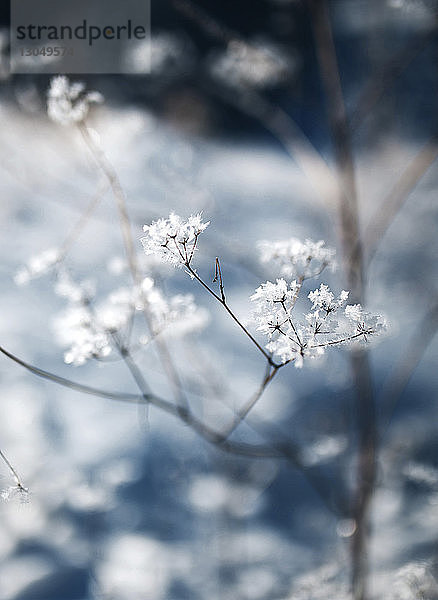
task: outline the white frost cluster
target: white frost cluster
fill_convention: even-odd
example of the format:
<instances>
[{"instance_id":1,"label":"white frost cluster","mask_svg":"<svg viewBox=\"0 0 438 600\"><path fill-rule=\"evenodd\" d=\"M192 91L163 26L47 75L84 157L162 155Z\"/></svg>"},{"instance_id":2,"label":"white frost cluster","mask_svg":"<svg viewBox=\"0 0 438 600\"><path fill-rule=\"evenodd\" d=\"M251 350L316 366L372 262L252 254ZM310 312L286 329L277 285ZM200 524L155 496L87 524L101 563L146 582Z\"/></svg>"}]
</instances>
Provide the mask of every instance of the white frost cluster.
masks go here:
<instances>
[{"instance_id":1,"label":"white frost cluster","mask_svg":"<svg viewBox=\"0 0 438 600\"><path fill-rule=\"evenodd\" d=\"M111 351L111 341L108 332L102 329L96 321L90 308L85 305L73 305L54 319L54 329L60 344L69 348L64 355L64 359L67 364L82 365L90 358L102 358L109 355Z\"/></svg>"},{"instance_id":2,"label":"white frost cluster","mask_svg":"<svg viewBox=\"0 0 438 600\"><path fill-rule=\"evenodd\" d=\"M379 316L365 312L360 305L349 305L344 308L349 293L344 291L336 298L327 285L321 284L319 288L310 292L307 296L312 303L312 309L300 320L295 317L294 310L298 296L302 288L301 283L295 280L289 284L283 279L277 279L275 283L267 282L261 285L250 298L255 305L253 317L259 331L268 336L269 341L265 348L284 363L292 361L297 368L303 367L304 358L313 358L324 354L326 347L362 340L367 341L368 337L382 332L385 326L383 319Z\"/></svg>"},{"instance_id":3,"label":"white frost cluster","mask_svg":"<svg viewBox=\"0 0 438 600\"><path fill-rule=\"evenodd\" d=\"M438 470L430 465L411 461L402 470L403 474L411 481L418 484L421 484L430 488L438 490Z\"/></svg>"},{"instance_id":4,"label":"white frost cluster","mask_svg":"<svg viewBox=\"0 0 438 600\"><path fill-rule=\"evenodd\" d=\"M260 251L260 260L264 263L273 262L279 269L280 275L287 278L301 280L307 279L318 275L327 267L335 268L335 250L326 246L324 241L314 242L308 238L303 242L295 238L275 242L265 241L258 242L258 247Z\"/></svg>"},{"instance_id":5,"label":"white frost cluster","mask_svg":"<svg viewBox=\"0 0 438 600\"><path fill-rule=\"evenodd\" d=\"M23 504L29 502L30 498L29 490L21 485L16 484L18 485L10 486L0 492L0 497L5 501L9 501L13 499L18 497Z\"/></svg>"},{"instance_id":6,"label":"white frost cluster","mask_svg":"<svg viewBox=\"0 0 438 600\"><path fill-rule=\"evenodd\" d=\"M392 587L389 600L411 600L415 598L422 599L436 598L436 582L430 570L430 566L426 563L414 562L410 562L398 570L396 574L395 581Z\"/></svg>"},{"instance_id":7,"label":"white frost cluster","mask_svg":"<svg viewBox=\"0 0 438 600\"><path fill-rule=\"evenodd\" d=\"M14 280L17 285L24 285L48 272L60 259L60 253L58 249L53 248L44 251L37 255L30 258L26 265L25 265L15 273Z\"/></svg>"},{"instance_id":8,"label":"white frost cluster","mask_svg":"<svg viewBox=\"0 0 438 600\"><path fill-rule=\"evenodd\" d=\"M145 225L143 229L146 235L141 240L146 255L157 255L166 261L176 266L186 266L190 265L192 259L196 248L198 237L208 226L210 222L202 222L202 212L192 216L185 220L172 212L168 219L160 219L154 222L150 225Z\"/></svg>"},{"instance_id":9,"label":"white frost cluster","mask_svg":"<svg viewBox=\"0 0 438 600\"><path fill-rule=\"evenodd\" d=\"M103 96L98 92L93 91L85 92L85 84L81 82L70 83L69 79L64 76L56 76L51 80L47 99L48 115L51 120L62 125L68 125L81 122L86 118L91 103L99 103L103 102Z\"/></svg>"},{"instance_id":10,"label":"white frost cluster","mask_svg":"<svg viewBox=\"0 0 438 600\"><path fill-rule=\"evenodd\" d=\"M169 78L176 76L185 70L189 67L192 59L191 52L191 48L186 40L174 34L167 32L161 32L152 35L150 39L138 41L133 47L129 46L125 59L125 65L128 72L141 73L148 76L158 76Z\"/></svg>"},{"instance_id":11,"label":"white frost cluster","mask_svg":"<svg viewBox=\"0 0 438 600\"><path fill-rule=\"evenodd\" d=\"M339 567L335 564L327 564L303 575L295 579L293 591L292 595L287 600L325 600L329 599L344 600L351 600L351 595L347 586L343 580Z\"/></svg>"},{"instance_id":12,"label":"white frost cluster","mask_svg":"<svg viewBox=\"0 0 438 600\"><path fill-rule=\"evenodd\" d=\"M225 52L221 54L212 62L211 69L212 76L228 85L236 87L252 87L258 89L274 86L284 81L294 67L293 62L276 47L258 43L250 44L238 40L234 40L229 43Z\"/></svg>"},{"instance_id":13,"label":"white frost cluster","mask_svg":"<svg viewBox=\"0 0 438 600\"><path fill-rule=\"evenodd\" d=\"M191 294L181 295L176 295L166 299L159 288L157 288L152 278L146 277L139 286L123 287L110 294L104 302L97 307L96 312L99 322L103 329L112 332L118 331L126 325L135 311L147 311L153 331L152 335L157 335L165 331L173 335L188 333L201 328L207 324L209 314L204 309L197 307Z\"/></svg>"},{"instance_id":14,"label":"white frost cluster","mask_svg":"<svg viewBox=\"0 0 438 600\"><path fill-rule=\"evenodd\" d=\"M111 353L113 345L113 335L123 331L134 316L136 311L147 311L148 319L152 330L150 335L155 336L165 332L174 335L182 335L204 327L208 321L208 313L195 305L193 297L189 295L178 295L166 299L150 277L146 277L139 286L122 287L109 294L105 300L95 305L91 305L89 293L90 285L76 285L65 276L55 290L70 301L70 307L54 320L54 326L59 342L68 349L63 357L68 364L81 365L91 358L104 358ZM143 338L142 342L148 341Z\"/></svg>"}]
</instances>

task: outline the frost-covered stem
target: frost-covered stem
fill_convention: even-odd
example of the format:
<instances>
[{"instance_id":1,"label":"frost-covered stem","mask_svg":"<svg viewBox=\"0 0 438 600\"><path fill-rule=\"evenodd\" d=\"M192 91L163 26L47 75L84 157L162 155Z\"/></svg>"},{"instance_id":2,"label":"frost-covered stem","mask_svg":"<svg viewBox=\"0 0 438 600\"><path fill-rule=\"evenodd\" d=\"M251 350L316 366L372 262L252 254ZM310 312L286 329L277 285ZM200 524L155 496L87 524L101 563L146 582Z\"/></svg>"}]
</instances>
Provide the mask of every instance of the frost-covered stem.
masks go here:
<instances>
[{"instance_id":1,"label":"frost-covered stem","mask_svg":"<svg viewBox=\"0 0 438 600\"><path fill-rule=\"evenodd\" d=\"M303 346L303 345L299 335L295 326L286 308L284 300L280 302L289 323L296 337L297 343L302 350ZM299 290L301 289L301 283L299 289L295 294L294 298L292 300L292 306L291 310L292 310L296 302L296 300L299 294ZM280 328L279 332L284 334Z\"/></svg>"},{"instance_id":2,"label":"frost-covered stem","mask_svg":"<svg viewBox=\"0 0 438 600\"><path fill-rule=\"evenodd\" d=\"M65 239L60 249L59 257L57 262L60 263L64 260L77 238L80 234L105 194L107 188L103 188L98 190L94 197L92 198L83 214L81 215L71 231Z\"/></svg>"},{"instance_id":3,"label":"frost-covered stem","mask_svg":"<svg viewBox=\"0 0 438 600\"><path fill-rule=\"evenodd\" d=\"M341 344L346 343L367 335L371 335L373 333L372 331L366 332L362 331L355 334L341 339L329 341L319 344L309 346L309 348L321 348L329 346Z\"/></svg>"},{"instance_id":4,"label":"frost-covered stem","mask_svg":"<svg viewBox=\"0 0 438 600\"><path fill-rule=\"evenodd\" d=\"M263 456L263 454L258 454L262 448L269 453L267 446L260 446L258 451L256 446L231 442L227 438L229 434L225 435L221 432L215 430L204 423L193 414L189 408L176 407L169 402L158 400L148 392L148 385L140 369L131 354L128 348L122 346L116 343L118 349L121 356L132 376L145 402L150 403L163 409L167 412L172 413L189 426L208 442L219 446L226 451L246 455L244 449L251 454L253 451L255 456ZM240 419L236 416L240 423L244 418ZM275 452L275 448L270 451Z\"/></svg>"},{"instance_id":5,"label":"frost-covered stem","mask_svg":"<svg viewBox=\"0 0 438 600\"><path fill-rule=\"evenodd\" d=\"M146 392L145 381L141 372L129 351L125 355L124 359L132 371L138 386L141 385L141 394L133 393L110 391L92 387L67 379L30 364L0 346L0 353L31 373L39 377L61 386L86 394L111 400L133 404L145 402L177 418L189 426L208 442L213 444L225 452L235 455L262 459L285 458L289 463L302 472L312 487L318 494L325 506L332 512L341 517L345 517L347 513L340 500L334 506L329 500L325 491L325 487L318 475L308 470L300 459L300 448L291 442L285 442L254 444L224 440L223 435L208 428L189 411L182 410L172 402ZM261 422L258 427L251 425L252 429L266 439L265 423Z\"/></svg>"},{"instance_id":6,"label":"frost-covered stem","mask_svg":"<svg viewBox=\"0 0 438 600\"><path fill-rule=\"evenodd\" d=\"M385 436L392 421L403 392L421 359L423 355L438 332L438 298L436 298L434 303L426 313L420 322L416 325L414 333L409 340L403 353L402 353L384 385L383 392L379 403L383 408L384 419L380 429L380 445Z\"/></svg>"},{"instance_id":7,"label":"frost-covered stem","mask_svg":"<svg viewBox=\"0 0 438 600\"><path fill-rule=\"evenodd\" d=\"M99 167L107 178L116 200L119 216L125 250L131 274L135 285L139 285L141 279L137 261L131 228L131 222L127 211L125 195L116 171L99 146L93 140L84 121L78 124L79 130L86 144ZM163 339L157 339L157 347L160 358L168 378L173 388L175 396L178 400L181 406L185 406L187 401L183 393L180 378L166 344ZM149 330L152 336L154 333L151 318L148 310L147 303L143 312Z\"/></svg>"},{"instance_id":8,"label":"frost-covered stem","mask_svg":"<svg viewBox=\"0 0 438 600\"><path fill-rule=\"evenodd\" d=\"M341 516L345 516L345 510L340 502L334 506L328 499L325 486L316 473L311 473L301 462L299 448L292 443L275 442L273 443L255 444L233 441L228 439L231 432L219 432L205 424L193 414L189 408L182 410L171 403L151 395L146 392L147 385L140 369L127 348L120 348L121 354L144 400L170 414L174 415L209 443L230 454L255 458L284 458L297 469L301 471L329 511ZM236 426L244 421L247 415L242 411L236 414L233 424ZM262 384L260 395L277 372L280 366L273 370L266 383ZM253 430L266 438L266 433L261 429L251 426Z\"/></svg>"},{"instance_id":9,"label":"frost-covered stem","mask_svg":"<svg viewBox=\"0 0 438 600\"><path fill-rule=\"evenodd\" d=\"M116 200L120 221L125 250L130 270L135 284L138 284L140 279L130 222L126 207L126 201L122 186L115 170L99 146L94 142L84 121L81 121L78 125L79 130L87 146L98 165L108 180Z\"/></svg>"},{"instance_id":10,"label":"frost-covered stem","mask_svg":"<svg viewBox=\"0 0 438 600\"><path fill-rule=\"evenodd\" d=\"M113 392L85 385L44 370L28 363L7 350L0 345L0 353L17 364L33 374L41 378L52 382L67 388L86 394L107 399L133 403L138 401L138 395L120 392Z\"/></svg>"},{"instance_id":11,"label":"frost-covered stem","mask_svg":"<svg viewBox=\"0 0 438 600\"><path fill-rule=\"evenodd\" d=\"M353 155L348 121L344 101L327 3L327 0L307 0L311 15L321 75L325 89L327 101L327 108L337 165L339 185L339 212L344 261L347 279L353 300L363 304L364 296L364 265L359 223L359 218ZM355 600L366 600L368 596L367 583L369 571L368 562L369 517L370 507L376 479L376 411L368 355L363 351L352 351L351 356L351 366L356 389L359 438L357 474L357 485L353 502L353 515L356 526L351 545L353 595Z\"/></svg>"},{"instance_id":12,"label":"frost-covered stem","mask_svg":"<svg viewBox=\"0 0 438 600\"><path fill-rule=\"evenodd\" d=\"M215 262L215 275L213 281L213 282L217 282L219 279L219 287L221 295L222 300L225 304L226 300L224 288L221 269L220 262L218 257L216 257Z\"/></svg>"},{"instance_id":13,"label":"frost-covered stem","mask_svg":"<svg viewBox=\"0 0 438 600\"><path fill-rule=\"evenodd\" d=\"M86 144L99 167L107 178L116 201L118 211L124 246L131 274L135 284L140 284L140 278L129 217L127 212L125 195L116 171L108 160L99 146L94 142L84 121L81 121L78 125L79 130Z\"/></svg>"},{"instance_id":14,"label":"frost-covered stem","mask_svg":"<svg viewBox=\"0 0 438 600\"><path fill-rule=\"evenodd\" d=\"M249 413L259 400L265 391L267 387L277 374L280 366L272 368L268 362L266 373L261 384L256 392L237 413L234 420L230 425L223 433L223 439L226 440L245 419Z\"/></svg>"},{"instance_id":15,"label":"frost-covered stem","mask_svg":"<svg viewBox=\"0 0 438 600\"><path fill-rule=\"evenodd\" d=\"M20 492L24 492L27 493L29 489L25 487L22 482L16 470L6 456L0 448L0 457L6 465L8 468L15 483L16 487Z\"/></svg>"},{"instance_id":16,"label":"frost-covered stem","mask_svg":"<svg viewBox=\"0 0 438 600\"><path fill-rule=\"evenodd\" d=\"M379 66L369 79L360 93L350 120L351 131L355 132L372 112L386 91L391 89L402 74L431 41L436 39L436 33L438 25L438 13L435 13L434 18L430 20L426 31L422 28L418 35L413 35L405 46L398 50L383 63L383 66Z\"/></svg>"},{"instance_id":17,"label":"frost-covered stem","mask_svg":"<svg viewBox=\"0 0 438 600\"><path fill-rule=\"evenodd\" d=\"M278 368L284 365L278 365L272 358L263 348L252 335L233 312L228 305L225 299L225 296L220 296L207 284L201 278L188 262L184 263L189 274L209 293L220 303L235 322L263 355L271 367Z\"/></svg>"},{"instance_id":18,"label":"frost-covered stem","mask_svg":"<svg viewBox=\"0 0 438 600\"><path fill-rule=\"evenodd\" d=\"M392 189L383 201L378 210L367 227L364 234L364 243L367 253L367 260L368 264L371 262L385 234L412 191L438 157L438 134L434 134L422 148L406 168Z\"/></svg>"}]
</instances>

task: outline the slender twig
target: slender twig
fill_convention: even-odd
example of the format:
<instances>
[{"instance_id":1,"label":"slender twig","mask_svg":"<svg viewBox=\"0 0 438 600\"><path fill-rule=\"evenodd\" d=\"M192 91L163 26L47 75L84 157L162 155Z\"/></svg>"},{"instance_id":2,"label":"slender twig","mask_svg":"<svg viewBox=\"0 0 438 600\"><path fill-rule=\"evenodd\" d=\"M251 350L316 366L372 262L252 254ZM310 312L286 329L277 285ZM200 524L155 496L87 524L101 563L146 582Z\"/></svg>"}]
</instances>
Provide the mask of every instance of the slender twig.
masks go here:
<instances>
[{"instance_id":1,"label":"slender twig","mask_svg":"<svg viewBox=\"0 0 438 600\"><path fill-rule=\"evenodd\" d=\"M221 269L220 262L218 257L216 257L215 262L215 275L213 279L214 283L218 281L219 281L219 287L221 295L222 302L225 303L226 301L223 282Z\"/></svg>"},{"instance_id":2,"label":"slender twig","mask_svg":"<svg viewBox=\"0 0 438 600\"><path fill-rule=\"evenodd\" d=\"M65 239L60 249L60 254L57 263L58 264L64 261L68 253L87 223L105 194L107 187L103 187L99 189L89 203L87 207Z\"/></svg>"},{"instance_id":3,"label":"slender twig","mask_svg":"<svg viewBox=\"0 0 438 600\"><path fill-rule=\"evenodd\" d=\"M233 421L222 434L224 441L230 437L235 430L246 418L264 393L268 385L274 378L278 372L279 367L273 368L267 362L267 370L262 382L255 394L239 409Z\"/></svg>"},{"instance_id":4,"label":"slender twig","mask_svg":"<svg viewBox=\"0 0 438 600\"><path fill-rule=\"evenodd\" d=\"M107 178L112 189L117 205L125 250L131 274L135 285L140 285L141 279L131 228L131 224L127 209L125 195L117 173L99 146L95 143L90 134L85 122L78 123L79 130L86 144L99 167ZM159 338L156 344L158 352L168 378L173 388L175 396L182 407L187 406L187 400L183 392L183 387L177 370L166 344L164 340ZM153 336L154 332L152 320L148 307L147 301L144 297L145 308L143 312L149 331Z\"/></svg>"},{"instance_id":5,"label":"slender twig","mask_svg":"<svg viewBox=\"0 0 438 600\"><path fill-rule=\"evenodd\" d=\"M303 172L308 182L323 200L332 206L336 188L336 181L329 167L320 153L296 122L283 109L272 103L260 93L248 86L239 89L231 88L227 90L222 86L215 86L210 78L207 89L216 93L226 102L238 107L241 111L255 119L275 137ZM238 43L251 48L251 43L247 42L242 35L221 23L193 2L189 0L173 0L173 7L194 23L207 35L227 46L231 43ZM256 47L259 52L263 52L263 48Z\"/></svg>"},{"instance_id":6,"label":"slender twig","mask_svg":"<svg viewBox=\"0 0 438 600\"><path fill-rule=\"evenodd\" d=\"M328 341L323 343L309 346L309 348L318 348L330 346L334 345L338 345L352 341L361 337L366 337L367 335L371 335L374 333L371 329L370 331L361 331L353 335L343 338L335 340ZM324 331L319 333L325 333Z\"/></svg>"},{"instance_id":7,"label":"slender twig","mask_svg":"<svg viewBox=\"0 0 438 600\"><path fill-rule=\"evenodd\" d=\"M290 311L287 310L285 304L284 300L280 302L280 303L286 316L287 320L289 323L296 338L296 340L300 348L303 348L303 344L301 340L297 330L290 316ZM292 305L290 310L292 310L294 307L299 294L299 289L301 289L301 286L295 293L294 297L292 299Z\"/></svg>"},{"instance_id":8,"label":"slender twig","mask_svg":"<svg viewBox=\"0 0 438 600\"><path fill-rule=\"evenodd\" d=\"M336 159L340 192L339 211L345 270L353 301L364 303L364 266L363 253L360 235L358 201L355 178L355 171L351 135L344 100L328 8L327 0L307 0L312 20L321 76L324 85L327 101L327 109ZM369 514L376 478L376 409L368 354L364 351L355 350L350 353L350 362L356 390L359 439L357 477L357 485L354 498L353 513L356 527L352 539L351 551L352 571L352 583L354 600L365 600L369 597L367 587L369 570L368 559Z\"/></svg>"},{"instance_id":9,"label":"slender twig","mask_svg":"<svg viewBox=\"0 0 438 600\"><path fill-rule=\"evenodd\" d=\"M352 111L352 115L350 123L352 132L357 130L363 123L368 115L370 115L386 91L392 88L395 82L414 60L427 46L431 42L435 39L437 26L437 18L436 14L430 29L425 33L421 30L421 34L408 43L403 49L392 56L372 75L362 91L356 103L356 108Z\"/></svg>"},{"instance_id":10,"label":"slender twig","mask_svg":"<svg viewBox=\"0 0 438 600\"><path fill-rule=\"evenodd\" d=\"M0 450L0 457L6 465L8 468L12 476L15 483L17 489L21 492L28 493L29 489L24 486L18 473L1 449Z\"/></svg>"},{"instance_id":11,"label":"slender twig","mask_svg":"<svg viewBox=\"0 0 438 600\"><path fill-rule=\"evenodd\" d=\"M233 312L230 308L225 299L218 295L209 285L205 283L195 270L191 266L188 262L185 265L190 276L201 284L202 287L220 303L235 322L263 355L273 368L281 366L273 361L272 357L267 353Z\"/></svg>"},{"instance_id":12,"label":"slender twig","mask_svg":"<svg viewBox=\"0 0 438 600\"><path fill-rule=\"evenodd\" d=\"M67 388L83 393L112 400L133 403L145 402L177 418L190 427L208 442L228 453L240 456L265 459L276 458L284 458L293 466L302 472L327 508L338 515L345 517L348 513L340 501L334 505L328 500L324 484L316 474L309 471L303 464L300 458L301 453L299 447L290 442L271 442L256 444L232 441L224 438L223 433L210 428L192 414L190 410L181 410L181 407L146 391L147 385L140 370L128 350L123 348L123 358L141 391L141 395L107 391L81 384L36 367L17 357L0 346L0 352L19 365L35 375ZM245 421L255 432L266 438L266 434L263 430L265 423L260 423L257 428Z\"/></svg>"},{"instance_id":13,"label":"slender twig","mask_svg":"<svg viewBox=\"0 0 438 600\"><path fill-rule=\"evenodd\" d=\"M92 138L86 124L82 121L78 125L79 130L86 144L99 167L107 178L112 190L117 203L124 245L130 270L135 284L138 284L140 278L135 249L134 246L129 217L127 212L125 195L119 179L115 170L102 151Z\"/></svg>"},{"instance_id":14,"label":"slender twig","mask_svg":"<svg viewBox=\"0 0 438 600\"><path fill-rule=\"evenodd\" d=\"M383 407L384 421L381 427L380 440L385 437L392 422L403 393L424 354L435 337L438 330L438 302L436 302L426 313L421 321L415 328L414 333L409 340L404 351L392 371L384 385L381 398L381 403Z\"/></svg>"},{"instance_id":15,"label":"slender twig","mask_svg":"<svg viewBox=\"0 0 438 600\"><path fill-rule=\"evenodd\" d=\"M289 442L275 442L269 441L265 444L252 444L233 441L228 438L232 431L220 432L208 426L194 415L189 408L183 410L177 409L172 413L189 426L205 440L215 446L228 453L250 457L267 458L285 458L296 468L300 470L307 479L320 498L330 511L334 511L341 515L347 515L345 507L339 502L334 507L327 497L326 489L319 477L311 474L301 462L299 447ZM129 349L123 348L121 351L126 364L142 394L147 384L140 370L131 355ZM233 422L233 430L244 421L246 416L243 410L237 413ZM247 414L254 404L260 397L267 385L279 368L275 368L261 392L251 406L247 406ZM266 434L245 421L254 431L266 438ZM145 400L156 406L155 398ZM173 412L167 409L167 412ZM144 395L149 398L148 394Z\"/></svg>"},{"instance_id":16,"label":"slender twig","mask_svg":"<svg viewBox=\"0 0 438 600\"><path fill-rule=\"evenodd\" d=\"M384 236L411 193L420 180L426 173L438 157L438 134L434 134L422 148L406 168L387 196L367 227L364 234L364 245L367 250L367 260L369 264L375 255Z\"/></svg>"},{"instance_id":17,"label":"slender twig","mask_svg":"<svg viewBox=\"0 0 438 600\"><path fill-rule=\"evenodd\" d=\"M0 346L0 353L27 370L37 376L50 381L67 388L87 394L107 399L135 403L139 402L139 398L138 394L132 394L121 392L116 392L108 391L79 383L52 373L30 364L16 356L4 348Z\"/></svg>"}]
</instances>

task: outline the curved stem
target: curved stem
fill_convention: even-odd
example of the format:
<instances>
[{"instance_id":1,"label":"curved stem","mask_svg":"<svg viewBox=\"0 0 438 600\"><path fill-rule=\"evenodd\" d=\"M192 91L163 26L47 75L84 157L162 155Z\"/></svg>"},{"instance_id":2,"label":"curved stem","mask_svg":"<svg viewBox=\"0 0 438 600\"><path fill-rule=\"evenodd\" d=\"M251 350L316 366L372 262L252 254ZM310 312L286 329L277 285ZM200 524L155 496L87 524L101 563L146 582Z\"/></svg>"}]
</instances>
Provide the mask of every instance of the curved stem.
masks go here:
<instances>
[{"instance_id":1,"label":"curved stem","mask_svg":"<svg viewBox=\"0 0 438 600\"><path fill-rule=\"evenodd\" d=\"M272 358L263 348L252 335L233 312L227 304L223 290L221 292L222 296L220 296L206 284L193 268L187 262L185 265L191 277L200 283L202 287L220 303L235 322L263 355L271 366L277 369L284 365L278 365Z\"/></svg>"}]
</instances>

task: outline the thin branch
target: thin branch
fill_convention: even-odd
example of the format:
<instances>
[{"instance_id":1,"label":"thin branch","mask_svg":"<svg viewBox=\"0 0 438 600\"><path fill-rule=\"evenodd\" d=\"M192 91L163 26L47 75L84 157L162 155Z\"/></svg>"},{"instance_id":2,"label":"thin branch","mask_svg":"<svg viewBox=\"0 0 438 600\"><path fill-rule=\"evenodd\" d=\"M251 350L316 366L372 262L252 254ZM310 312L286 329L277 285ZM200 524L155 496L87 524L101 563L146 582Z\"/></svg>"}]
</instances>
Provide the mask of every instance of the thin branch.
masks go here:
<instances>
[{"instance_id":1,"label":"thin branch","mask_svg":"<svg viewBox=\"0 0 438 600\"><path fill-rule=\"evenodd\" d=\"M415 327L415 331L411 338L408 342L404 351L384 385L381 402L383 407L384 419L383 427L381 429L381 440L385 437L388 430L392 422L403 393L424 354L437 334L438 328L438 300L434 305L429 309L419 324Z\"/></svg>"},{"instance_id":2,"label":"thin branch","mask_svg":"<svg viewBox=\"0 0 438 600\"><path fill-rule=\"evenodd\" d=\"M386 232L391 225L411 193L420 180L426 173L438 157L438 134L434 134L418 153L404 171L394 186L381 205L369 224L364 234L364 245L367 250L367 258L368 264L371 262Z\"/></svg>"},{"instance_id":3,"label":"thin branch","mask_svg":"<svg viewBox=\"0 0 438 600\"><path fill-rule=\"evenodd\" d=\"M228 305L225 300L210 288L190 265L188 262L185 265L190 276L201 284L201 286L217 300L224 308L235 322L263 355L271 366L279 368L281 365L276 364L272 357L267 353L233 312Z\"/></svg>"},{"instance_id":4,"label":"thin branch","mask_svg":"<svg viewBox=\"0 0 438 600\"><path fill-rule=\"evenodd\" d=\"M0 450L0 457L6 465L8 468L15 483L17 489L21 492L28 493L29 490L23 484L20 477L17 472L16 470L1 449Z\"/></svg>"},{"instance_id":5,"label":"thin branch","mask_svg":"<svg viewBox=\"0 0 438 600\"><path fill-rule=\"evenodd\" d=\"M104 186L103 189L99 189L92 199L84 212L80 217L62 244L60 251L60 256L57 263L61 263L66 257L68 253L99 204L107 190Z\"/></svg>"},{"instance_id":6,"label":"thin branch","mask_svg":"<svg viewBox=\"0 0 438 600\"><path fill-rule=\"evenodd\" d=\"M355 170L350 128L348 122L332 30L327 0L307 0L312 21L321 76L324 85L327 101L327 109L336 159L339 183L339 212L345 268L353 302L364 303L364 261L360 233L358 201L355 177ZM353 514L356 524L356 528L351 541L352 583L354 600L367 600L368 596L367 588L369 567L368 562L368 539L370 507L376 479L376 460L377 456L376 435L376 409L368 355L363 351L353 351L349 357L356 390L359 440L357 475L357 482L354 499Z\"/></svg>"},{"instance_id":7,"label":"thin branch","mask_svg":"<svg viewBox=\"0 0 438 600\"><path fill-rule=\"evenodd\" d=\"M168 408L164 409L178 418L201 436L204 440L228 453L241 456L263 458L285 458L306 477L313 488L330 511L346 516L347 512L344 506L338 502L335 507L327 500L326 489L319 477L311 474L301 462L299 448L291 442L273 442L269 441L265 444L252 444L230 440L229 436L231 432L225 435L208 426L194 415L189 409L182 410L176 406L173 411ZM142 395L146 385L143 375L127 349L122 349L124 359ZM236 421L232 424L244 422L245 414L236 414ZM266 438L266 433L258 431L254 426L248 424L255 432ZM147 401L156 406L156 402L153 398ZM278 372L278 368L273 371Z\"/></svg>"},{"instance_id":8,"label":"thin branch","mask_svg":"<svg viewBox=\"0 0 438 600\"><path fill-rule=\"evenodd\" d=\"M106 391L75 382L43 370L28 363L17 357L0 346L0 352L16 363L37 376L57 384L79 392L118 401L133 403L146 402L175 417L190 427L209 443L228 453L240 456L265 459L276 458L284 458L297 469L301 470L328 509L340 516L347 516L348 512L340 502L335 506L327 499L325 487L317 475L311 472L301 463L299 447L290 442L282 442L259 444L232 441L228 439L224 440L223 434L208 427L188 410L182 410L181 407L146 391L147 385L140 370L128 351L124 348L122 358L126 363L138 386L141 391L141 395ZM254 426L248 424L255 432L265 437L266 433L259 431Z\"/></svg>"},{"instance_id":9,"label":"thin branch","mask_svg":"<svg viewBox=\"0 0 438 600\"><path fill-rule=\"evenodd\" d=\"M362 91L357 102L350 121L352 131L357 130L361 126L368 115L372 113L378 103L387 90L391 89L394 84L401 75L415 59L427 46L431 41L435 39L437 26L436 14L431 27L426 33L422 32L420 36L415 38L411 41L399 52L392 56L372 75Z\"/></svg>"},{"instance_id":10,"label":"thin branch","mask_svg":"<svg viewBox=\"0 0 438 600\"><path fill-rule=\"evenodd\" d=\"M262 382L255 394L239 409L233 421L229 426L222 434L223 440L227 440L239 425L244 422L245 419L256 404L261 398L270 382L272 381L278 372L279 367L273 368L268 362L267 366L267 370Z\"/></svg>"},{"instance_id":11,"label":"thin branch","mask_svg":"<svg viewBox=\"0 0 438 600\"><path fill-rule=\"evenodd\" d=\"M108 180L116 200L120 221L124 245L130 270L135 284L138 284L140 278L129 218L126 206L126 201L122 186L115 170L102 151L92 138L85 122L80 122L78 125L79 130L94 159Z\"/></svg>"},{"instance_id":12,"label":"thin branch","mask_svg":"<svg viewBox=\"0 0 438 600\"><path fill-rule=\"evenodd\" d=\"M305 175L306 179L321 198L331 206L336 192L336 180L323 157L295 121L284 110L272 103L261 94L249 87L243 88L238 90L234 88L225 90L223 86L213 86L209 83L208 89L220 96L222 100L238 108L244 113L259 121L262 126L276 138ZM175 9L193 22L207 35L227 46L232 43L238 43L251 48L251 43L247 42L239 33L224 25L190 0L173 0L173 5ZM262 53L263 48L256 48Z\"/></svg>"},{"instance_id":13,"label":"thin branch","mask_svg":"<svg viewBox=\"0 0 438 600\"><path fill-rule=\"evenodd\" d=\"M219 281L219 287L221 295L222 302L225 303L226 301L223 282L221 269L220 262L218 257L216 257L215 262L215 275L213 279L213 283Z\"/></svg>"},{"instance_id":14,"label":"thin branch","mask_svg":"<svg viewBox=\"0 0 438 600\"><path fill-rule=\"evenodd\" d=\"M85 385L57 375L39 368L19 358L4 348L0 346L0 353L27 370L37 376L50 381L67 388L87 394L107 399L135 403L139 402L139 398L138 394L131 394L120 392L112 392Z\"/></svg>"},{"instance_id":15,"label":"thin branch","mask_svg":"<svg viewBox=\"0 0 438 600\"><path fill-rule=\"evenodd\" d=\"M318 348L341 344L349 342L359 338L360 337L366 337L367 335L371 335L374 333L371 329L370 331L361 331L353 335L343 338L336 340L329 341L319 344L309 346L309 348ZM324 331L319 333L325 333Z\"/></svg>"},{"instance_id":16,"label":"thin branch","mask_svg":"<svg viewBox=\"0 0 438 600\"><path fill-rule=\"evenodd\" d=\"M141 284L141 278L138 266L137 257L133 241L131 226L126 204L126 200L124 192L116 171L106 157L104 153L91 137L85 122L78 123L79 130L86 144L99 167L107 178L112 189L117 205L125 250L131 274L135 285ZM157 339L156 341L158 352L168 378L173 388L175 396L182 407L187 406L187 401L183 391L183 387L178 373L164 339ZM154 334L152 319L148 309L148 305L145 299L145 309L143 312L150 334Z\"/></svg>"}]
</instances>

